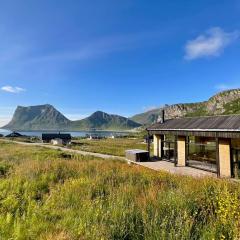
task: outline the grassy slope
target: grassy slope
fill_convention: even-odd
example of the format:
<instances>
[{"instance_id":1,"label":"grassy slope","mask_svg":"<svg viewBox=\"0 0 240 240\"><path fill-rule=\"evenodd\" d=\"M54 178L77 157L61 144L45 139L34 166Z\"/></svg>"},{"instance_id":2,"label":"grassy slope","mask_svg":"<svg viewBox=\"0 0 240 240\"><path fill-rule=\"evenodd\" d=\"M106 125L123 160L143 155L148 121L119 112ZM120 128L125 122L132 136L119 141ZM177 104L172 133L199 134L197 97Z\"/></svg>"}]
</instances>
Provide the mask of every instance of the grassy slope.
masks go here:
<instances>
[{"instance_id":1,"label":"grassy slope","mask_svg":"<svg viewBox=\"0 0 240 240\"><path fill-rule=\"evenodd\" d=\"M70 128L74 130L81 130L92 129L94 128L100 130L129 130L140 126L141 125L131 120L121 116L116 115L112 115L101 112L97 112L92 115L91 116L81 120L71 122Z\"/></svg>"},{"instance_id":2,"label":"grassy slope","mask_svg":"<svg viewBox=\"0 0 240 240\"><path fill-rule=\"evenodd\" d=\"M147 150L147 146L143 141L142 139L133 139L117 138L115 139L110 139L92 140L88 140L84 139L84 140L73 141L73 143L71 147L73 149L81 150L90 152L94 152L112 155L120 156L124 156L125 154L125 150L130 149L140 149Z\"/></svg>"},{"instance_id":3,"label":"grassy slope","mask_svg":"<svg viewBox=\"0 0 240 240\"><path fill-rule=\"evenodd\" d=\"M240 114L240 99L238 99L236 100L231 102L224 105L224 110L225 108L224 114Z\"/></svg>"},{"instance_id":4,"label":"grassy slope","mask_svg":"<svg viewBox=\"0 0 240 240\"><path fill-rule=\"evenodd\" d=\"M199 104L195 105L197 106L195 111L187 113L185 117L194 117L203 116L207 116L211 114L206 110L206 108L204 104L197 103Z\"/></svg>"},{"instance_id":5,"label":"grassy slope","mask_svg":"<svg viewBox=\"0 0 240 240\"><path fill-rule=\"evenodd\" d=\"M240 214L239 202L240 188L238 184L221 180L207 179L195 179L151 171L137 166L131 166L119 161L100 160L88 157L76 156L42 148L23 147L7 143L0 143L0 239L57 239L61 240L80 239L174 239L239 239L239 232Z\"/></svg>"},{"instance_id":6,"label":"grassy slope","mask_svg":"<svg viewBox=\"0 0 240 240\"><path fill-rule=\"evenodd\" d=\"M184 117L190 117L207 116L225 114L223 115L234 114L240 114L240 106L239 89L231 89L233 90L229 90L221 92L211 97L211 98L204 102L193 103L179 104L178 105L182 106L186 110L187 108L187 113ZM147 125L154 123L158 118L160 114L161 109L159 108L160 109L156 109L143 113L133 116L131 119L142 124ZM207 104L210 103L217 104L220 100L221 102L221 98L228 97L229 95L228 103L226 103L223 107L220 112L218 108L215 112L215 110L210 110L207 108ZM234 95L235 93L235 99L237 100L232 100L231 95Z\"/></svg>"}]
</instances>

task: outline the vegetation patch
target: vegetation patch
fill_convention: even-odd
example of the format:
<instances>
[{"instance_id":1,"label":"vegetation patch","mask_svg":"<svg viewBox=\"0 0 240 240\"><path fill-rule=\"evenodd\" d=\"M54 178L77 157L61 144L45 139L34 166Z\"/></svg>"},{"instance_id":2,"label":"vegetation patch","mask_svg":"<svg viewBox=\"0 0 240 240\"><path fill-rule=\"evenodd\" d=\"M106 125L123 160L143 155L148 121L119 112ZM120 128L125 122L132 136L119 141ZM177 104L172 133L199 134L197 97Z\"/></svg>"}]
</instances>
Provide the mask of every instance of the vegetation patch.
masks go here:
<instances>
[{"instance_id":1,"label":"vegetation patch","mask_svg":"<svg viewBox=\"0 0 240 240\"><path fill-rule=\"evenodd\" d=\"M224 114L228 115L229 114L239 114L240 112L240 99L236 99L238 100L235 100L225 104L224 107Z\"/></svg>"},{"instance_id":2,"label":"vegetation patch","mask_svg":"<svg viewBox=\"0 0 240 240\"><path fill-rule=\"evenodd\" d=\"M91 152L106 154L118 156L125 156L125 151L129 149L140 149L147 150L147 144L143 142L143 138L132 138L134 139L128 138L116 138L114 139L110 139L90 140L86 139L78 140L73 141L73 143L71 147L73 149Z\"/></svg>"},{"instance_id":3,"label":"vegetation patch","mask_svg":"<svg viewBox=\"0 0 240 240\"><path fill-rule=\"evenodd\" d=\"M185 117L193 117L206 116L211 115L207 110L206 106L205 104L201 104L199 103L197 107L196 107L194 111L191 111L187 113Z\"/></svg>"},{"instance_id":4,"label":"vegetation patch","mask_svg":"<svg viewBox=\"0 0 240 240\"><path fill-rule=\"evenodd\" d=\"M191 177L176 176L163 172L157 172L119 161L99 159L89 156L73 155L67 162L61 151L42 148L21 146L8 143L0 143L0 163L9 163L11 168L4 177L0 179L0 239L42 239L46 240L53 239L93 239L176 239L239 239L240 215L240 184L228 181L209 178L195 179Z\"/></svg>"}]
</instances>

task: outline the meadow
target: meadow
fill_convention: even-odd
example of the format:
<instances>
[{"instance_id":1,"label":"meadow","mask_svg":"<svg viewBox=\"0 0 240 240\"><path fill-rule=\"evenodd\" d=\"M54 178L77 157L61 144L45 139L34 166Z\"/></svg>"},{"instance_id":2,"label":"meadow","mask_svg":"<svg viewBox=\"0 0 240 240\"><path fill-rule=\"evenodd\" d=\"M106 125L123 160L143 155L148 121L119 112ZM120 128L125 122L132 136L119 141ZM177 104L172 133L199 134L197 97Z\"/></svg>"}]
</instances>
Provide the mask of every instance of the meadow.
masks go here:
<instances>
[{"instance_id":1,"label":"meadow","mask_svg":"<svg viewBox=\"0 0 240 240\"><path fill-rule=\"evenodd\" d=\"M85 139L77 140L72 141L72 145L70 147L73 149L81 150L84 151L93 152L111 155L120 156L125 156L125 151L129 149L140 149L147 150L147 144L143 142L143 138L116 138L114 139L108 138L104 139L94 140Z\"/></svg>"},{"instance_id":2,"label":"meadow","mask_svg":"<svg viewBox=\"0 0 240 240\"><path fill-rule=\"evenodd\" d=\"M8 143L0 142L0 240L10 239L25 240L37 239L46 240L55 239L60 240L81 239L85 240L110 239L142 240L167 239L239 239L240 217L240 186L238 182L208 178L198 179L173 175L163 172L157 172L133 165L129 165L122 161L98 159L94 157L68 154L57 150L51 150L40 147L29 147Z\"/></svg>"}]
</instances>

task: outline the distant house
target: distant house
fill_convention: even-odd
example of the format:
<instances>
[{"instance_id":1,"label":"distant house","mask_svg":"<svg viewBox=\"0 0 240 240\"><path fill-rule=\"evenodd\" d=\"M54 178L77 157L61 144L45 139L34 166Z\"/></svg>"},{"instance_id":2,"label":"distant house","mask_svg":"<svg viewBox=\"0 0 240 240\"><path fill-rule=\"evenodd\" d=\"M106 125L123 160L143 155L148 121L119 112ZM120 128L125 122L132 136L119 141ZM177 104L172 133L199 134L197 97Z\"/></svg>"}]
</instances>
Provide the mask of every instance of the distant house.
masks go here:
<instances>
[{"instance_id":1,"label":"distant house","mask_svg":"<svg viewBox=\"0 0 240 240\"><path fill-rule=\"evenodd\" d=\"M42 142L45 143L51 143L55 145L67 145L71 143L71 134L52 133L43 133L42 136Z\"/></svg>"},{"instance_id":2,"label":"distant house","mask_svg":"<svg viewBox=\"0 0 240 240\"><path fill-rule=\"evenodd\" d=\"M103 136L94 134L92 135L91 135L87 138L90 140L99 140L105 138Z\"/></svg>"},{"instance_id":3,"label":"distant house","mask_svg":"<svg viewBox=\"0 0 240 240\"><path fill-rule=\"evenodd\" d=\"M14 137L20 137L24 136L19 133L14 131L13 132L5 136L5 137L9 138Z\"/></svg>"}]
</instances>

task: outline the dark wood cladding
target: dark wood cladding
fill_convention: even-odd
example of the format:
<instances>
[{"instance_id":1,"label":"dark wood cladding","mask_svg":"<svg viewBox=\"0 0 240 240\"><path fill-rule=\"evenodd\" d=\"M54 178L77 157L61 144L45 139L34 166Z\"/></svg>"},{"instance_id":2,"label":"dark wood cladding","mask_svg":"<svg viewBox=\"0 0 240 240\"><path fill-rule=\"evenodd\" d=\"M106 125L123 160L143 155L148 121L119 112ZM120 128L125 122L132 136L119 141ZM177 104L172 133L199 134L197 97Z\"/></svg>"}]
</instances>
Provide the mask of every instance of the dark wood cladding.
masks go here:
<instances>
[{"instance_id":1,"label":"dark wood cladding","mask_svg":"<svg viewBox=\"0 0 240 240\"><path fill-rule=\"evenodd\" d=\"M154 135L152 134L157 134L161 135L162 134L164 135L168 134L182 136L194 136L205 137L209 137L230 138L240 138L240 130L239 132L235 132L221 131L222 132L214 131L198 131L172 130L148 130L149 134Z\"/></svg>"}]
</instances>

